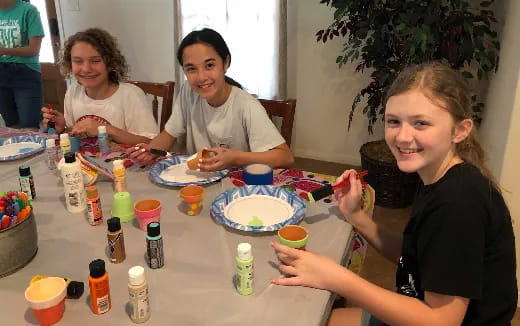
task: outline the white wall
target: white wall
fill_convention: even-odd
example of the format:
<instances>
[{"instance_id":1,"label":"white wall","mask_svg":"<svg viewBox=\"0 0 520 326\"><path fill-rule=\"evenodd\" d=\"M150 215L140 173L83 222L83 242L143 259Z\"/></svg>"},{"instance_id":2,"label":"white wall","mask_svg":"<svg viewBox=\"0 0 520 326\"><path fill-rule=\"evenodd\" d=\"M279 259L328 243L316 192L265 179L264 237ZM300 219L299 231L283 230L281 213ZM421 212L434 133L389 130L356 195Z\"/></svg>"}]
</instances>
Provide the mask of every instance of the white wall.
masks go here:
<instances>
[{"instance_id":1,"label":"white wall","mask_svg":"<svg viewBox=\"0 0 520 326\"><path fill-rule=\"evenodd\" d=\"M520 32L520 1L510 0L505 2L505 23L502 34L499 70L491 81L486 105L487 109L480 132L484 143L488 150L490 166L498 180L504 189L503 194L509 206L514 225L516 240L517 272L517 280L520 280L520 173L518 166L520 159L520 63L520 40L518 36Z\"/></svg>"},{"instance_id":2,"label":"white wall","mask_svg":"<svg viewBox=\"0 0 520 326\"><path fill-rule=\"evenodd\" d=\"M359 147L369 139L367 128L367 120L362 114L361 110L355 114L353 124L349 132L347 132L348 118L349 111L353 100L358 91L366 85L369 79L367 74L363 75L354 71L354 65L347 65L339 69L335 59L339 55L342 45L341 39L334 39L325 43L317 43L315 35L318 30L326 28L332 20L333 14L330 8L316 1L306 1L288 0L288 96L297 98L296 112L292 147L297 157L304 157L322 160L360 165ZM382 128L379 128L377 134L370 139L383 139Z\"/></svg>"},{"instance_id":3,"label":"white wall","mask_svg":"<svg viewBox=\"0 0 520 326\"><path fill-rule=\"evenodd\" d=\"M348 110L356 93L366 84L369 78L353 71L353 66L347 66L339 70L335 60L341 47L339 38L324 44L315 42L315 33L326 26L331 21L332 13L329 8L315 1L288 0L288 96L297 99L297 105L292 146L297 156L360 165L359 152L360 145L368 140L367 122L360 112L356 114L353 126L347 133ZM130 78L145 81L158 81L175 80L173 0L155 0L151 1L133 0L55 0L62 23L62 34L67 37L78 31L95 26L104 28L118 38L121 48L131 67ZM381 138L383 133L379 132L373 139ZM77 3L80 11L72 10Z\"/></svg>"},{"instance_id":4,"label":"white wall","mask_svg":"<svg viewBox=\"0 0 520 326\"><path fill-rule=\"evenodd\" d=\"M104 28L117 38L124 54L130 66L130 78L135 80L163 82L174 79L174 67L175 63L174 50L174 25L173 0L155 0L151 1L133 0L55 0L57 9L61 22L60 30L62 41L69 36L88 27L97 27Z\"/></svg>"}]
</instances>

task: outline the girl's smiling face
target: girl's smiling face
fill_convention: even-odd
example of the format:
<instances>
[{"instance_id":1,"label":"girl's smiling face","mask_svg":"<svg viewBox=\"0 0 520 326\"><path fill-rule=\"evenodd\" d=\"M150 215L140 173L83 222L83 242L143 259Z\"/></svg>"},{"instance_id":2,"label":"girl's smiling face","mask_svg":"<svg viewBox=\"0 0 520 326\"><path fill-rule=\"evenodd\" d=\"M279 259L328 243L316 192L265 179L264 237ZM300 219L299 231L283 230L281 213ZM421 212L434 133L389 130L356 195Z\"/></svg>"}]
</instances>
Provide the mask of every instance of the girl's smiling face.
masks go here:
<instances>
[{"instance_id":1,"label":"girl's smiling face","mask_svg":"<svg viewBox=\"0 0 520 326\"><path fill-rule=\"evenodd\" d=\"M456 125L450 113L442 107L434 103L419 90L416 89L390 97L387 102L385 114L385 139L397 161L398 166L401 171L409 173L417 171L425 185L437 181L452 164L453 159L460 160L455 150L455 145L466 138L473 123L468 127L467 119Z\"/></svg>"},{"instance_id":2,"label":"girl's smiling face","mask_svg":"<svg viewBox=\"0 0 520 326\"><path fill-rule=\"evenodd\" d=\"M229 65L229 56L224 62L213 47L204 43L196 43L186 47L183 52L182 60L183 64L183 69L190 85L192 89L214 107L218 107L225 103L232 88L225 81L225 73Z\"/></svg>"},{"instance_id":3,"label":"girl's smiling face","mask_svg":"<svg viewBox=\"0 0 520 326\"><path fill-rule=\"evenodd\" d=\"M87 89L95 89L104 86L109 83L107 67L100 53L89 43L80 41L74 44L71 49L71 67L72 73L78 82Z\"/></svg>"}]
</instances>

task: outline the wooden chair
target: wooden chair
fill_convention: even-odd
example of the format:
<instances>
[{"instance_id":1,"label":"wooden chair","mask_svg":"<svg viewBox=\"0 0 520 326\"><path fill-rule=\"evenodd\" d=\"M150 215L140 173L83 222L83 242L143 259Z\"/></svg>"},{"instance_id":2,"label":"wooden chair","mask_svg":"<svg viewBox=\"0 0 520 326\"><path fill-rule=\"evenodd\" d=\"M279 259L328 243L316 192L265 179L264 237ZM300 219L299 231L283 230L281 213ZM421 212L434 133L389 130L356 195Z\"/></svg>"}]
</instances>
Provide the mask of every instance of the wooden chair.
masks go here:
<instances>
[{"instance_id":1,"label":"wooden chair","mask_svg":"<svg viewBox=\"0 0 520 326\"><path fill-rule=\"evenodd\" d=\"M139 87L143 90L145 94L153 95L152 107L153 111L153 115L155 119L160 125L160 132L164 129L165 124L169 118L172 112L174 89L175 83L171 81L168 81L164 83L159 83L136 81L127 81ZM158 97L162 97L161 117L158 121Z\"/></svg>"},{"instance_id":2,"label":"wooden chair","mask_svg":"<svg viewBox=\"0 0 520 326\"><path fill-rule=\"evenodd\" d=\"M41 74L43 93L43 105L45 106L52 105L53 108L63 113L64 111L64 97L66 92L67 86L65 80L61 74L57 65L52 63L41 63Z\"/></svg>"},{"instance_id":3,"label":"wooden chair","mask_svg":"<svg viewBox=\"0 0 520 326\"><path fill-rule=\"evenodd\" d=\"M273 100L259 99L260 103L265 107L266 111L270 118L274 116L281 117L282 119L281 130L281 134L284 138L289 148L291 144L292 131L295 113L296 99L278 100Z\"/></svg>"}]
</instances>

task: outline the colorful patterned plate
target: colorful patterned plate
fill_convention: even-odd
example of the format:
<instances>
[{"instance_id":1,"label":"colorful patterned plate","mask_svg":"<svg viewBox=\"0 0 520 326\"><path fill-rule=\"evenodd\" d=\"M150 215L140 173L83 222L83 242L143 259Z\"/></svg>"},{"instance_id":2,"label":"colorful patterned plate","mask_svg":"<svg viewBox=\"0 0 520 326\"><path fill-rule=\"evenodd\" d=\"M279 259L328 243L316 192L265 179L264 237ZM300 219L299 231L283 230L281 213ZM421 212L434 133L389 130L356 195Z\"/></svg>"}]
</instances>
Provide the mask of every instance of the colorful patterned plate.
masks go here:
<instances>
[{"instance_id":1,"label":"colorful patterned plate","mask_svg":"<svg viewBox=\"0 0 520 326\"><path fill-rule=\"evenodd\" d=\"M44 137L33 135L25 135L23 136L14 136L0 139L0 161L6 161L19 159L33 155L42 151L45 149L45 144L46 138Z\"/></svg>"},{"instance_id":2,"label":"colorful patterned plate","mask_svg":"<svg viewBox=\"0 0 520 326\"><path fill-rule=\"evenodd\" d=\"M193 184L198 185L207 184L221 179L227 175L228 170L226 170L215 172L202 172L191 170L186 166L186 161L189 156L185 155L180 156L176 156L165 159L158 162L151 168L149 175L150 180L156 183L169 186L178 187L182 187Z\"/></svg>"},{"instance_id":3,"label":"colorful patterned plate","mask_svg":"<svg viewBox=\"0 0 520 326\"><path fill-rule=\"evenodd\" d=\"M219 222L232 228L244 231L260 232L273 231L277 230L285 225L292 224L296 224L304 218L306 209L305 202L295 193L279 187L262 185L256 186L248 186L233 188L226 191L218 195L213 202L211 206L211 215Z\"/></svg>"}]
</instances>

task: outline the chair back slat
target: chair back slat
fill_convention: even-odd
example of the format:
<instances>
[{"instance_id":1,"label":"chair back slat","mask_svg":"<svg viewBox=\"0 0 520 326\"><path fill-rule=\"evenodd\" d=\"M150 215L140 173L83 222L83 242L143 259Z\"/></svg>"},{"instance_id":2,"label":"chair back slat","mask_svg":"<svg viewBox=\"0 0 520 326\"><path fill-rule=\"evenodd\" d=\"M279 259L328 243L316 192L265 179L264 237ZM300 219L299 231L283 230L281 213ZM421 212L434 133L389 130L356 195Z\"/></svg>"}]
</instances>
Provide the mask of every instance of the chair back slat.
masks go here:
<instances>
[{"instance_id":1,"label":"chair back slat","mask_svg":"<svg viewBox=\"0 0 520 326\"><path fill-rule=\"evenodd\" d=\"M127 81L141 88L145 94L149 94L153 96L152 107L153 111L153 115L156 121L159 122L158 117L158 97L162 98L161 114L160 123L160 132L164 129L165 124L169 118L172 112L174 89L175 83L171 81L168 81L164 83L159 83L136 81Z\"/></svg>"},{"instance_id":2,"label":"chair back slat","mask_svg":"<svg viewBox=\"0 0 520 326\"><path fill-rule=\"evenodd\" d=\"M267 114L271 118L274 116L282 118L281 130L281 134L284 138L288 146L291 146L292 131L294 120L296 101L295 99L279 100L273 100L259 99L260 102L266 110Z\"/></svg>"}]
</instances>

